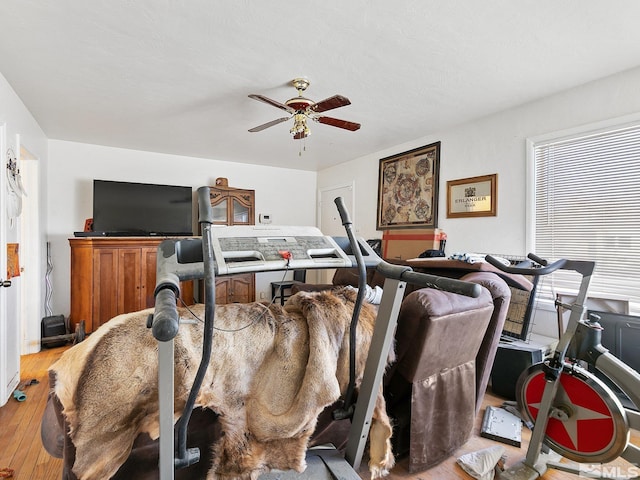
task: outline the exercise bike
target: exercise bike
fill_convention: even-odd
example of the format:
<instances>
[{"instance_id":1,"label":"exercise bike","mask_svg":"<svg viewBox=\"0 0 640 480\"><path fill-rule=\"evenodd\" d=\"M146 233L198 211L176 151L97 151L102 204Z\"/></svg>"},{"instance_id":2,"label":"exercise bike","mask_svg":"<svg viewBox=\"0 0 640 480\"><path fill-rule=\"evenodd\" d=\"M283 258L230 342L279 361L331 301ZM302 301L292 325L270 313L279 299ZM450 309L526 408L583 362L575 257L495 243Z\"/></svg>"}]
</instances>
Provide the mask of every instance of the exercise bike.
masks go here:
<instances>
[{"instance_id":1,"label":"exercise bike","mask_svg":"<svg viewBox=\"0 0 640 480\"><path fill-rule=\"evenodd\" d=\"M630 429L640 429L640 412L624 407L610 387L583 365L593 367L612 381L636 406L640 408L640 374L618 359L601 345L602 328L596 314L582 320L590 282L595 262L563 259L550 263L531 253L528 257L532 262L527 266L507 266L491 256L485 257L488 262L506 273L540 276L559 270L575 271L582 276L575 302L569 305L556 300L556 307L570 310L568 322L551 357L530 367L521 374L516 385L516 396L523 418L535 424L525 459L501 473L500 478L508 480L532 480L542 477L550 467L588 478L640 478L640 447L630 443ZM621 467L604 465L620 457L632 465ZM557 462L549 449L572 462Z\"/></svg>"}]
</instances>

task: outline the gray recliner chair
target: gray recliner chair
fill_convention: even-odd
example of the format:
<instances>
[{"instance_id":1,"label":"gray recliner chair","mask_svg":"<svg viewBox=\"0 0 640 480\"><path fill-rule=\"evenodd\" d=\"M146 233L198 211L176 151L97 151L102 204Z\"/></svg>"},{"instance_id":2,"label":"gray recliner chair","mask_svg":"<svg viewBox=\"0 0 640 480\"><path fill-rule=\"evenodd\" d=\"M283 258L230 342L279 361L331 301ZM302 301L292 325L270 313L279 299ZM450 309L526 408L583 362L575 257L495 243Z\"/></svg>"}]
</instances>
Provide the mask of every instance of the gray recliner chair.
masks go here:
<instances>
[{"instance_id":1,"label":"gray recliner chair","mask_svg":"<svg viewBox=\"0 0 640 480\"><path fill-rule=\"evenodd\" d=\"M399 316L395 338L397 359L385 376L385 395L388 413L397 421L393 439L396 455L409 454L409 472L415 472L427 469L446 459L469 439L475 422L476 410L476 359L491 319L494 308L490 293L483 288L481 296L476 299L430 289L423 289L412 292L403 301Z\"/></svg>"}]
</instances>

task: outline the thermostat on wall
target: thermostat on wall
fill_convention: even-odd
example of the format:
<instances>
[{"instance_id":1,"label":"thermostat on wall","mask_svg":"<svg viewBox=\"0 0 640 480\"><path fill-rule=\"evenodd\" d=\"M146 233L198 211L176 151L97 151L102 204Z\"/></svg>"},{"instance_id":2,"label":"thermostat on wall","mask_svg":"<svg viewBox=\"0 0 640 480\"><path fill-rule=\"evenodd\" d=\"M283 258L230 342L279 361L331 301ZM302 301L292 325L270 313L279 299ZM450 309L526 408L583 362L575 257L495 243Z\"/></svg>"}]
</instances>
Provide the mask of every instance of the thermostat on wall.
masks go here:
<instances>
[{"instance_id":1,"label":"thermostat on wall","mask_svg":"<svg viewBox=\"0 0 640 480\"><path fill-rule=\"evenodd\" d=\"M259 222L262 224L270 224L272 220L270 214L259 214Z\"/></svg>"}]
</instances>

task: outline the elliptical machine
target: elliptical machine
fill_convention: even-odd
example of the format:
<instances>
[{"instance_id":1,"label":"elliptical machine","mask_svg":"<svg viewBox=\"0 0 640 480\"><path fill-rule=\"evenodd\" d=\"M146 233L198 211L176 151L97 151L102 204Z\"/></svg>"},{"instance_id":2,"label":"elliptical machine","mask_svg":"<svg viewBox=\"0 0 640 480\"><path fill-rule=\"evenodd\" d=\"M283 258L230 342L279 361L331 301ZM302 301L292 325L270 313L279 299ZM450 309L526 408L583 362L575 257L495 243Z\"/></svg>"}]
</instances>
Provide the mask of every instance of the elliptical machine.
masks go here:
<instances>
[{"instance_id":1,"label":"elliptical machine","mask_svg":"<svg viewBox=\"0 0 640 480\"><path fill-rule=\"evenodd\" d=\"M163 241L158 249L154 315L150 323L154 336L158 341L160 421L160 480L173 480L176 469L186 467L199 461L199 450L186 448L187 426L211 356L215 310L215 276L249 272L281 271L291 269L346 268L358 267L360 286L351 324L350 341L350 381L345 400L345 407L334 414L336 418L351 418L352 424L344 458L333 448L310 449L307 453L307 470L303 473L288 472L262 475L260 479L334 479L359 480L357 473L365 448L376 397L385 368L387 355L391 346L406 282L475 297L480 295L481 287L476 284L415 272L410 267L390 264L381 260L364 240L355 238L350 220L341 197L335 201L348 237L325 237L316 227L228 227L212 230L213 219L208 186L198 190L199 218L203 237ZM177 307L180 280L204 279L205 314L202 358L184 410L174 429L173 378L174 356L173 341L179 330ZM373 335L357 400L352 401L355 382L355 328L366 285L366 267L374 267L386 277ZM290 255L281 255L283 244Z\"/></svg>"}]
</instances>

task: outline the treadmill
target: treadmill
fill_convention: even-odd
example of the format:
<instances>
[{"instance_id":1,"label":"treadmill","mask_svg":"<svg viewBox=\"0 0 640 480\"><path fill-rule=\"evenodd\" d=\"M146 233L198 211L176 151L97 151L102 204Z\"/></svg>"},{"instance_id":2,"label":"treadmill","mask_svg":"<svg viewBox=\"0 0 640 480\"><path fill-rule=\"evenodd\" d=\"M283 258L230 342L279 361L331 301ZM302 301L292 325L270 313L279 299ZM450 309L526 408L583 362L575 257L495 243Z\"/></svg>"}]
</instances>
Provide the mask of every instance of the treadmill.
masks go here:
<instances>
[{"instance_id":1,"label":"treadmill","mask_svg":"<svg viewBox=\"0 0 640 480\"><path fill-rule=\"evenodd\" d=\"M199 461L200 451L186 448L187 426L211 356L215 307L215 277L240 273L314 269L359 268L359 286L351 330L355 336L355 328L366 285L366 267L375 267L385 278L382 297L363 377L356 402L349 401L354 387L354 360L351 361L351 378L344 411L334 413L334 417L350 419L352 423L344 456L331 446L312 447L306 454L307 469L301 473L293 471L273 471L261 475L260 480L327 479L361 480L357 473L366 445L377 392L384 373L406 284L410 283L475 297L480 294L481 287L476 284L415 272L410 267L390 264L382 260L363 239L356 238L342 198L338 197L335 202L346 231L347 237L325 237L317 227L244 226L212 227L212 214L208 186L198 188L199 221L202 233L200 238L171 239L163 241L158 248L155 308L151 324L152 332L158 343L159 416L160 420L159 459L160 480L173 480L176 469L187 467ZM181 417L174 426L174 339L179 329L177 306L180 281L203 279L205 314L202 359ZM350 343L353 351L355 340L352 336Z\"/></svg>"}]
</instances>

